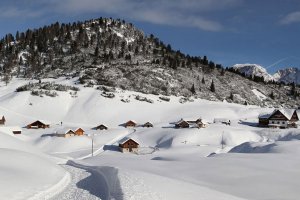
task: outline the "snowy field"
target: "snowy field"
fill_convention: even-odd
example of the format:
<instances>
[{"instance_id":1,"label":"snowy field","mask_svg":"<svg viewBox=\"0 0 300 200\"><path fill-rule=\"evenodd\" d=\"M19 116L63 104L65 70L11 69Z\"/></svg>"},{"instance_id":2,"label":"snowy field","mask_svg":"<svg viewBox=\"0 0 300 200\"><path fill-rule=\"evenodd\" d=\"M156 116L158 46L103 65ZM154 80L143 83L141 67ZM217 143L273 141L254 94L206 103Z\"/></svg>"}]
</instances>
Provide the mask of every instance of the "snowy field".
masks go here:
<instances>
[{"instance_id":1,"label":"snowy field","mask_svg":"<svg viewBox=\"0 0 300 200\"><path fill-rule=\"evenodd\" d=\"M270 199L286 200L299 199L300 175L300 140L300 129L269 129L256 127L257 117L260 113L272 112L273 108L263 108L195 99L185 103L179 103L180 97L171 97L169 102L163 101L157 96L119 90L115 91L115 98L106 98L101 95L101 91L76 85L80 90L75 98L68 92L58 92L58 97L40 96L31 96L30 91L22 92L15 92L16 88L30 81L14 79L6 86L1 82L0 91L0 114L5 116L7 125L0 127L0 199L107 199L124 200L197 199L218 200L253 199L261 200ZM173 129L173 123L181 119L205 119L209 123L207 128ZM138 154L118 152L118 142L125 137L130 137L140 143L140 149ZM65 127L81 127L86 135L66 138L56 137L55 132ZM51 122L49 129L25 129L26 125L37 120L45 120ZM154 128L139 127L127 129L121 125L129 120L136 120L140 126L148 121L154 124ZM42 80L68 85L74 85L75 80L61 78L56 80ZM231 121L231 125L213 123L215 118L223 118ZM16 126L22 128L22 134L16 136L9 130ZM154 103L142 102L135 99L136 95L151 99ZM95 130L91 129L101 124L107 125L108 130ZM129 102L124 103L122 99Z\"/></svg>"}]
</instances>

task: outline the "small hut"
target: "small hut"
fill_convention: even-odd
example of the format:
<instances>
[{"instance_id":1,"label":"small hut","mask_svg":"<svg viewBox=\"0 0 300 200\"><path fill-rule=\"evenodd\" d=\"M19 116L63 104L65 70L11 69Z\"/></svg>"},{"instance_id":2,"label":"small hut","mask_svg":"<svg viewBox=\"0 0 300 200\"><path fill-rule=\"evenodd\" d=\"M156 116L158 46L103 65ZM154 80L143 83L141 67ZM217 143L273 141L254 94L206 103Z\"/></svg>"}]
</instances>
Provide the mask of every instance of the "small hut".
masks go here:
<instances>
[{"instance_id":1,"label":"small hut","mask_svg":"<svg viewBox=\"0 0 300 200\"><path fill-rule=\"evenodd\" d=\"M132 120L130 120L126 122L124 126L127 128L130 128L138 126L136 125L138 124L134 121Z\"/></svg>"},{"instance_id":2,"label":"small hut","mask_svg":"<svg viewBox=\"0 0 300 200\"><path fill-rule=\"evenodd\" d=\"M120 151L124 153L125 152L134 152L134 153L138 152L139 144L139 143L134 140L130 138L126 138L122 139L119 143L119 147Z\"/></svg>"},{"instance_id":3,"label":"small hut","mask_svg":"<svg viewBox=\"0 0 300 200\"><path fill-rule=\"evenodd\" d=\"M108 128L108 127L102 124L92 129L99 130L107 130Z\"/></svg>"},{"instance_id":4,"label":"small hut","mask_svg":"<svg viewBox=\"0 0 300 200\"><path fill-rule=\"evenodd\" d=\"M184 120L181 120L175 124L175 128L189 128L189 126L190 126L188 122Z\"/></svg>"},{"instance_id":5,"label":"small hut","mask_svg":"<svg viewBox=\"0 0 300 200\"><path fill-rule=\"evenodd\" d=\"M32 123L27 125L26 127L29 129L35 129L44 128L42 129L48 128L50 127L50 123L40 120L38 120Z\"/></svg>"},{"instance_id":6,"label":"small hut","mask_svg":"<svg viewBox=\"0 0 300 200\"><path fill-rule=\"evenodd\" d=\"M272 114L260 114L258 117L258 125L261 127L268 127L269 123L269 119L271 115Z\"/></svg>"},{"instance_id":7,"label":"small hut","mask_svg":"<svg viewBox=\"0 0 300 200\"><path fill-rule=\"evenodd\" d=\"M150 128L154 127L153 126L153 124L149 122L145 122L147 123L143 124L143 127Z\"/></svg>"},{"instance_id":8,"label":"small hut","mask_svg":"<svg viewBox=\"0 0 300 200\"><path fill-rule=\"evenodd\" d=\"M199 119L197 120L196 121L196 127L201 128L205 128L209 125L208 124L205 120Z\"/></svg>"},{"instance_id":9,"label":"small hut","mask_svg":"<svg viewBox=\"0 0 300 200\"><path fill-rule=\"evenodd\" d=\"M73 130L69 128L63 128L65 129L60 129L56 131L56 135L59 137L66 137L64 138L75 136L75 134Z\"/></svg>"},{"instance_id":10,"label":"small hut","mask_svg":"<svg viewBox=\"0 0 300 200\"><path fill-rule=\"evenodd\" d=\"M85 131L81 128L77 128L74 132L75 135L80 136L84 135Z\"/></svg>"},{"instance_id":11,"label":"small hut","mask_svg":"<svg viewBox=\"0 0 300 200\"><path fill-rule=\"evenodd\" d=\"M19 127L12 127L11 129L14 135L15 134L21 134L22 133L22 129Z\"/></svg>"},{"instance_id":12,"label":"small hut","mask_svg":"<svg viewBox=\"0 0 300 200\"><path fill-rule=\"evenodd\" d=\"M0 119L0 125L5 125L6 120L3 114L2 117ZM1 116L1 115L0 114L0 116Z\"/></svg>"}]
</instances>

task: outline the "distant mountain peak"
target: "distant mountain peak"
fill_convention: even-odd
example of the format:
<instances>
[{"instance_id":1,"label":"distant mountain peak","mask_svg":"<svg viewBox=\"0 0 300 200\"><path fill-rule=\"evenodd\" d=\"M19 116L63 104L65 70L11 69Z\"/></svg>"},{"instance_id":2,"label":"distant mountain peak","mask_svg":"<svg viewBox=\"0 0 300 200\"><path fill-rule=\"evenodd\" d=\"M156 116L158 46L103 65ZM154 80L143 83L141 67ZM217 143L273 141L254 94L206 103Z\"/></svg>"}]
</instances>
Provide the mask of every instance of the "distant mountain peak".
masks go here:
<instances>
[{"instance_id":1,"label":"distant mountain peak","mask_svg":"<svg viewBox=\"0 0 300 200\"><path fill-rule=\"evenodd\" d=\"M269 74L265 68L260 65L257 64L253 64L248 63L244 64L236 64L231 67L236 70L237 70L241 73L243 73L248 77L258 76L259 77L263 77L265 81L270 81L274 80L273 76Z\"/></svg>"},{"instance_id":2,"label":"distant mountain peak","mask_svg":"<svg viewBox=\"0 0 300 200\"><path fill-rule=\"evenodd\" d=\"M287 67L289 68L282 69L277 71L273 76L275 81L280 82L289 83L293 83L300 84L300 70L298 68L294 67Z\"/></svg>"}]
</instances>

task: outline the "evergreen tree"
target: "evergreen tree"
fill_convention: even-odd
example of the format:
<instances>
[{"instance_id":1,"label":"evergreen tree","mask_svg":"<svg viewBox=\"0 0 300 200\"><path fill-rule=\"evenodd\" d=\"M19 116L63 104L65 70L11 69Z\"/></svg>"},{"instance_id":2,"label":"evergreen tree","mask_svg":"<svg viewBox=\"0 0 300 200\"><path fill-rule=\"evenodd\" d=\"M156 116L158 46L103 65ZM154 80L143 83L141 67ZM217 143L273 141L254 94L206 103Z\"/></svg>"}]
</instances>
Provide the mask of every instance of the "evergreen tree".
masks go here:
<instances>
[{"instance_id":1,"label":"evergreen tree","mask_svg":"<svg viewBox=\"0 0 300 200\"><path fill-rule=\"evenodd\" d=\"M275 97L273 90L269 96L270 98L274 100L275 98Z\"/></svg>"},{"instance_id":2,"label":"evergreen tree","mask_svg":"<svg viewBox=\"0 0 300 200\"><path fill-rule=\"evenodd\" d=\"M202 81L202 84L205 84L205 80L203 76L201 83Z\"/></svg>"},{"instance_id":3,"label":"evergreen tree","mask_svg":"<svg viewBox=\"0 0 300 200\"><path fill-rule=\"evenodd\" d=\"M97 57L99 56L99 47L97 45L94 52L94 56Z\"/></svg>"},{"instance_id":4,"label":"evergreen tree","mask_svg":"<svg viewBox=\"0 0 300 200\"><path fill-rule=\"evenodd\" d=\"M293 81L291 89L291 95L295 97L297 96L296 85Z\"/></svg>"},{"instance_id":5,"label":"evergreen tree","mask_svg":"<svg viewBox=\"0 0 300 200\"><path fill-rule=\"evenodd\" d=\"M231 99L233 102L234 97L232 92L231 91L229 99Z\"/></svg>"},{"instance_id":6,"label":"evergreen tree","mask_svg":"<svg viewBox=\"0 0 300 200\"><path fill-rule=\"evenodd\" d=\"M193 84L190 90L192 93L192 94L196 94L195 88L194 84Z\"/></svg>"},{"instance_id":7,"label":"evergreen tree","mask_svg":"<svg viewBox=\"0 0 300 200\"><path fill-rule=\"evenodd\" d=\"M215 87L213 79L211 83L210 90L211 92L215 92Z\"/></svg>"}]
</instances>

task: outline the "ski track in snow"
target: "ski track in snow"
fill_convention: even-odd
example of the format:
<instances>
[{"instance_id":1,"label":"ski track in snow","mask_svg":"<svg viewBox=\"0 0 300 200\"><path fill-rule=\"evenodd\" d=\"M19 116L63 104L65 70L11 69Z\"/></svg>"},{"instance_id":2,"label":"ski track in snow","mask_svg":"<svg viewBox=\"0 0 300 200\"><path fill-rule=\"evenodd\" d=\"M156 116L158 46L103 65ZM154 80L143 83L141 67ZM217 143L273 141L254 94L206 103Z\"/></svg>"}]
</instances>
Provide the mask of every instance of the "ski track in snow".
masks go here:
<instances>
[{"instance_id":1,"label":"ski track in snow","mask_svg":"<svg viewBox=\"0 0 300 200\"><path fill-rule=\"evenodd\" d=\"M63 192L52 198L49 200L100 200L100 192L97 187L99 187L97 183L97 178L93 177L91 173L86 171L86 170L78 168L68 165L62 165L63 168L68 171L71 175L71 181L69 185L67 186Z\"/></svg>"}]
</instances>

